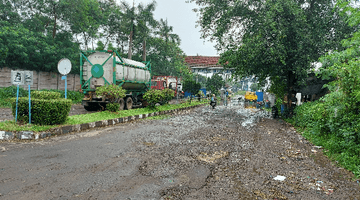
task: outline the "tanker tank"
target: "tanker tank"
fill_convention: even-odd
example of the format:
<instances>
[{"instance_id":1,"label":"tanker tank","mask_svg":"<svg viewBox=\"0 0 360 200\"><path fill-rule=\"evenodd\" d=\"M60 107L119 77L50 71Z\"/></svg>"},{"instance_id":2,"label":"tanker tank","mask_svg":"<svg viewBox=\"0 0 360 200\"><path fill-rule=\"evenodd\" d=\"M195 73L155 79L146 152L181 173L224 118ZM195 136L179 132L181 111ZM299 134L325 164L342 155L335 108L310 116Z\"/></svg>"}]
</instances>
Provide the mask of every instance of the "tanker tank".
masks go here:
<instances>
[{"instance_id":1,"label":"tanker tank","mask_svg":"<svg viewBox=\"0 0 360 200\"><path fill-rule=\"evenodd\" d=\"M116 75L116 84L118 85L122 82L122 87L127 90L143 90L147 88L144 82L149 82L151 77L150 71L145 64L140 62L128 59L122 58L122 62L118 56L116 56L116 69L115 67ZM105 86L105 80L107 80L109 84L114 84L114 79L113 74L114 70L113 65L114 59L110 58L112 54L104 52L97 52L88 56L87 58L91 63L85 61L83 68L83 80L89 80L91 77L90 85L90 89L95 89L96 87ZM98 75L102 73L102 76Z\"/></svg>"}]
</instances>

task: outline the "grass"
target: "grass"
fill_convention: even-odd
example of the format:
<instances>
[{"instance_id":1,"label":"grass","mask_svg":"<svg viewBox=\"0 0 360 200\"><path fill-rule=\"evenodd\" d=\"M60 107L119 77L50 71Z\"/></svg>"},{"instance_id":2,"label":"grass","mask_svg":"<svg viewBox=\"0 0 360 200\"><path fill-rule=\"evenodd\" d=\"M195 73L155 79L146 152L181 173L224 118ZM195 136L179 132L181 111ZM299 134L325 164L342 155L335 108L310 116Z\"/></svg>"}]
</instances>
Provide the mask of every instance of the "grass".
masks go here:
<instances>
[{"instance_id":1,"label":"grass","mask_svg":"<svg viewBox=\"0 0 360 200\"><path fill-rule=\"evenodd\" d=\"M173 105L168 104L160 106L153 108L142 108L130 110L125 110L117 112L112 112L106 111L87 114L69 116L67 120L64 124L60 125L42 125L44 126L33 124L27 124L15 123L15 121L8 121L0 122L0 130L7 131L28 131L39 132L46 131L50 129L55 127L59 127L68 125L72 125L88 123L99 121L119 118L137 115L163 111L175 109L188 107L196 105L209 103L206 99L202 101L192 101L191 105L188 102L180 104L171 104ZM160 116L155 116L158 117L152 119L161 119Z\"/></svg>"},{"instance_id":2,"label":"grass","mask_svg":"<svg viewBox=\"0 0 360 200\"><path fill-rule=\"evenodd\" d=\"M340 167L340 166L350 171L355 175L354 178L358 180L360 177L360 164L359 166L360 160L359 156L360 148L360 144L351 144L343 138L339 137L335 134L316 134L316 130L310 127L300 127L296 126L294 119L285 119L288 123L292 124L297 131L305 138L309 141L314 145L318 146L322 146L324 149L324 153L336 166Z\"/></svg>"}]
</instances>

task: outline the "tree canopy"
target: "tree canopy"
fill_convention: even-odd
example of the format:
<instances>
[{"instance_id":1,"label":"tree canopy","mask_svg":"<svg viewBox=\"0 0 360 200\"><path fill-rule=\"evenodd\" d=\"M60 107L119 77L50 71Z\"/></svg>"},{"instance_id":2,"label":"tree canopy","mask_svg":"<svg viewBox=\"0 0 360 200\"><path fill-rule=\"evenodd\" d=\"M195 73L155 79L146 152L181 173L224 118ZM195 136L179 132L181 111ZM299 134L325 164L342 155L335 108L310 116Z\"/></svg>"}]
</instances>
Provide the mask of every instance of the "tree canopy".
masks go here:
<instances>
[{"instance_id":1,"label":"tree canopy","mask_svg":"<svg viewBox=\"0 0 360 200\"><path fill-rule=\"evenodd\" d=\"M219 74L215 74L210 78L208 77L206 85L206 89L211 91L212 93L217 95L219 94L219 90L224 86L225 86L225 82Z\"/></svg>"},{"instance_id":2,"label":"tree canopy","mask_svg":"<svg viewBox=\"0 0 360 200\"><path fill-rule=\"evenodd\" d=\"M190 72L185 65L184 54L180 47L180 37L173 32L172 26L168 24L167 20L162 19L158 21L154 19L155 0L148 4L140 3L136 5L129 5L123 1L119 2L112 0L103 1L97 0L31 0L25 1L8 0L0 2L0 67L7 67L23 69L57 72L57 64L60 59L65 57L70 59L73 67L71 73L79 73L79 52L85 50L117 50L122 57L130 57L136 61L151 60L153 75L190 76Z\"/></svg>"},{"instance_id":3,"label":"tree canopy","mask_svg":"<svg viewBox=\"0 0 360 200\"><path fill-rule=\"evenodd\" d=\"M192 0L202 7L198 11L201 17L199 22L202 28L203 37L212 39L216 41L218 50L222 52L221 54L220 63L229 68L233 68L235 75L241 77L255 75L260 81L270 77L273 86L279 90L274 92L278 94L284 93L283 89L289 94L296 90L296 86L307 76L307 72L312 68L312 63L318 60L320 56L331 50L342 49L341 45L338 44L340 40L351 34L352 29L343 21L347 19L339 15L339 9L333 5L332 0L308 1L282 0L276 0L262 1L258 0L240 1L231 0L227 1L215 0L211 1L203 0Z\"/></svg>"}]
</instances>

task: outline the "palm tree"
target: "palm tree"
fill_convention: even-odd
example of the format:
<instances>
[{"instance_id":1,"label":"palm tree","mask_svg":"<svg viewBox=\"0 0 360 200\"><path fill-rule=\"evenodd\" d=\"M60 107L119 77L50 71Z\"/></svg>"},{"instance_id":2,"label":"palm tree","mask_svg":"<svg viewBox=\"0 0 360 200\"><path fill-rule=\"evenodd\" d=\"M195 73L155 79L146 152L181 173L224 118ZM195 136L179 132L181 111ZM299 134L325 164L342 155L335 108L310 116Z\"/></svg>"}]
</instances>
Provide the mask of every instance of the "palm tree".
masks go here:
<instances>
[{"instance_id":1,"label":"palm tree","mask_svg":"<svg viewBox=\"0 0 360 200\"><path fill-rule=\"evenodd\" d=\"M138 7L138 13L139 11L138 18L138 26L139 34L143 41L143 58L142 56L143 61L146 61L146 41L151 32L151 30L149 27L155 28L156 27L158 23L154 18L153 13L155 9L156 6L156 2L154 0L153 2L145 6L143 4L139 4Z\"/></svg>"},{"instance_id":2,"label":"palm tree","mask_svg":"<svg viewBox=\"0 0 360 200\"><path fill-rule=\"evenodd\" d=\"M153 2L146 5L140 4L136 7L135 7L134 3L132 7L127 3L125 1L121 1L121 6L123 10L123 17L127 20L126 24L128 28L129 34L129 45L128 58L131 59L132 55L132 51L133 39L138 36L143 38L143 48L145 49L143 53L143 59L146 59L144 55L146 51L146 38L150 35L150 31L149 26L151 26L155 27L157 23L154 19L153 16L153 10L154 12L156 6L156 2L154 0Z\"/></svg>"},{"instance_id":3,"label":"palm tree","mask_svg":"<svg viewBox=\"0 0 360 200\"><path fill-rule=\"evenodd\" d=\"M169 41L178 44L176 45L180 45L180 41L181 43L179 36L177 34L173 34L173 27L168 25L168 22L166 18L166 20L160 19L160 23L158 27L158 31L156 33L161 36L160 37L164 39L167 44Z\"/></svg>"}]
</instances>

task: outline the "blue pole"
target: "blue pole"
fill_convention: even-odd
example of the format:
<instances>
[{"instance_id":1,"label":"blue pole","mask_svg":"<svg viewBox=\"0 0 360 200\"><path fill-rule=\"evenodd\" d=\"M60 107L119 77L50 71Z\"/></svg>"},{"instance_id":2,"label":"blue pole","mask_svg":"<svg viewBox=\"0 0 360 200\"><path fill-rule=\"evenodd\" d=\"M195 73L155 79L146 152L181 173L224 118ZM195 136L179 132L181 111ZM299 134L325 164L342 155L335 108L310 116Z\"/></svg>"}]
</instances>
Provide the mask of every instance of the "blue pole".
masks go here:
<instances>
[{"instance_id":1,"label":"blue pole","mask_svg":"<svg viewBox=\"0 0 360 200\"><path fill-rule=\"evenodd\" d=\"M65 76L65 99L67 99L67 76Z\"/></svg>"},{"instance_id":2,"label":"blue pole","mask_svg":"<svg viewBox=\"0 0 360 200\"><path fill-rule=\"evenodd\" d=\"M17 93L16 106L16 111L15 122L17 122L17 118L18 108L18 104L19 90L19 83L17 86Z\"/></svg>"},{"instance_id":3,"label":"blue pole","mask_svg":"<svg viewBox=\"0 0 360 200\"><path fill-rule=\"evenodd\" d=\"M30 89L30 85L28 86L29 90L29 124L31 124L31 102Z\"/></svg>"}]
</instances>

